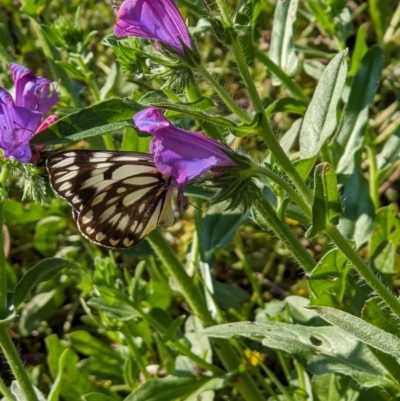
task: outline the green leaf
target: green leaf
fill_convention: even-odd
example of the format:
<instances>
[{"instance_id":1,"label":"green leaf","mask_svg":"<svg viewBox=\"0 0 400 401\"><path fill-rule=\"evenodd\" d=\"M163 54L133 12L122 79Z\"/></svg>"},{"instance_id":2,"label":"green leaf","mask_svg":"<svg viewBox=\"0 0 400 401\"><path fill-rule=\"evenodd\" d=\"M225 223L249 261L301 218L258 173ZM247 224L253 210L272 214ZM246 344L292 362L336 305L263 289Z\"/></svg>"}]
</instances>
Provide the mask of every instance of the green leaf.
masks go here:
<instances>
[{"instance_id":1,"label":"green leaf","mask_svg":"<svg viewBox=\"0 0 400 401\"><path fill-rule=\"evenodd\" d=\"M325 69L315 91L312 99L305 115L300 133L300 153L302 159L307 159L317 155L325 141L332 135L337 124L337 105L341 95L344 86L347 70L347 65L345 61L347 50L344 50L336 55L330 62Z\"/></svg>"},{"instance_id":2,"label":"green leaf","mask_svg":"<svg viewBox=\"0 0 400 401\"><path fill-rule=\"evenodd\" d=\"M50 368L52 376L59 382L59 386L58 391L64 398L74 400L80 400L82 395L92 392L99 392L107 395L111 395L110 390L96 385L86 370L79 366L80 363L78 355L59 340L55 334L46 338L46 343L48 351L48 364ZM54 400L58 400L58 398L54 398Z\"/></svg>"},{"instance_id":3,"label":"green leaf","mask_svg":"<svg viewBox=\"0 0 400 401\"><path fill-rule=\"evenodd\" d=\"M51 216L41 220L37 223L34 238L34 242L35 248L45 256L50 256L54 255L57 251L57 235L65 235L67 227L67 220L64 218L56 216Z\"/></svg>"},{"instance_id":4,"label":"green leaf","mask_svg":"<svg viewBox=\"0 0 400 401\"><path fill-rule=\"evenodd\" d=\"M362 318L366 321L383 330L396 336L400 338L400 332L399 319L390 313L386 313L385 309L382 306L382 300L378 297L373 297L366 301L362 310Z\"/></svg>"},{"instance_id":5,"label":"green leaf","mask_svg":"<svg viewBox=\"0 0 400 401\"><path fill-rule=\"evenodd\" d=\"M314 396L314 401L358 401L359 390L357 392L357 387L353 380L349 377L340 375L333 373L326 373L328 374L316 375L313 377L311 382Z\"/></svg>"},{"instance_id":6,"label":"green leaf","mask_svg":"<svg viewBox=\"0 0 400 401\"><path fill-rule=\"evenodd\" d=\"M224 211L224 204L218 204L210 207L203 219L202 226L202 242L205 250L210 258L215 249L225 247L229 245L233 239L233 237L241 224L250 217L246 214L229 211Z\"/></svg>"},{"instance_id":7,"label":"green leaf","mask_svg":"<svg viewBox=\"0 0 400 401\"><path fill-rule=\"evenodd\" d=\"M338 327L356 337L363 343L375 348L398 359L400 358L400 338L382 330L365 321L364 320L350 314L333 308L325 307L312 307L322 318L331 324Z\"/></svg>"},{"instance_id":8,"label":"green leaf","mask_svg":"<svg viewBox=\"0 0 400 401\"><path fill-rule=\"evenodd\" d=\"M298 65L298 59L294 49L293 36L293 25L296 19L298 0L282 0L277 2L274 15L269 55L271 60L290 76L294 76L297 71ZM280 85L281 81L274 75L272 77L272 81L274 85Z\"/></svg>"},{"instance_id":9,"label":"green leaf","mask_svg":"<svg viewBox=\"0 0 400 401\"><path fill-rule=\"evenodd\" d=\"M48 6L49 0L21 0L22 6L22 7L20 11L27 14L32 17L37 17L38 13L39 14Z\"/></svg>"},{"instance_id":10,"label":"green leaf","mask_svg":"<svg viewBox=\"0 0 400 401\"><path fill-rule=\"evenodd\" d=\"M314 174L314 185L312 213L312 225L308 230L306 234L307 237L314 237L327 228L331 223L337 225L339 221L339 217L342 212L340 196L337 187L337 182L335 174L328 163L322 163L316 166Z\"/></svg>"},{"instance_id":11,"label":"green leaf","mask_svg":"<svg viewBox=\"0 0 400 401\"><path fill-rule=\"evenodd\" d=\"M371 256L380 245L385 242L390 241L394 244L398 244L400 241L400 220L398 216L398 210L395 204L393 202L387 206L381 208L376 211L375 218L372 235L370 239L369 248L369 253Z\"/></svg>"},{"instance_id":12,"label":"green leaf","mask_svg":"<svg viewBox=\"0 0 400 401\"><path fill-rule=\"evenodd\" d=\"M124 401L173 401L180 398L188 396L209 381L209 379L199 376L195 376L186 372L177 372L164 378L156 378L148 380L139 387L124 399Z\"/></svg>"},{"instance_id":13,"label":"green leaf","mask_svg":"<svg viewBox=\"0 0 400 401\"><path fill-rule=\"evenodd\" d=\"M365 55L362 60L362 64L353 81L350 92L348 101L343 112L336 135L331 146L332 150L332 156L335 160L336 174L350 175L354 171L355 156L357 152L361 147L364 141L364 137L368 121L368 106L372 102L380 81L383 65L383 52L381 48L377 46L372 46Z\"/></svg>"},{"instance_id":14,"label":"green leaf","mask_svg":"<svg viewBox=\"0 0 400 401\"><path fill-rule=\"evenodd\" d=\"M100 393L93 392L88 394L87 394L82 397L83 401L120 401L120 400L119 396L118 398L110 397Z\"/></svg>"},{"instance_id":15,"label":"green leaf","mask_svg":"<svg viewBox=\"0 0 400 401\"><path fill-rule=\"evenodd\" d=\"M103 342L94 337L86 331L82 330L77 330L67 335L68 340L70 341L72 346L75 350L81 354L94 357L100 359L107 359L109 363L115 362L116 363L123 363L123 359L121 355L114 349L108 346Z\"/></svg>"},{"instance_id":16,"label":"green leaf","mask_svg":"<svg viewBox=\"0 0 400 401\"><path fill-rule=\"evenodd\" d=\"M307 108L308 103L303 100L299 99L289 98L281 98L274 102L266 108L265 112L267 116L271 116L273 114L280 112L287 112L301 115L305 115L304 114Z\"/></svg>"},{"instance_id":17,"label":"green leaf","mask_svg":"<svg viewBox=\"0 0 400 401\"><path fill-rule=\"evenodd\" d=\"M307 277L311 293L310 300L312 305L329 306L344 309L348 305L350 300L354 297L356 288L352 273L352 265L347 260L340 250L334 249L324 255L312 272Z\"/></svg>"},{"instance_id":18,"label":"green leaf","mask_svg":"<svg viewBox=\"0 0 400 401\"><path fill-rule=\"evenodd\" d=\"M230 338L236 335L259 341L266 347L286 352L294 357L310 372L317 375L325 373L339 373L349 375L364 387L382 386L393 391L398 391L397 387L390 378L386 377L387 372L366 345L347 332L337 327L309 327L277 322L254 323L250 322L241 322L239 323L231 323L207 328L203 331L211 337Z\"/></svg>"},{"instance_id":19,"label":"green leaf","mask_svg":"<svg viewBox=\"0 0 400 401\"><path fill-rule=\"evenodd\" d=\"M377 158L378 168L380 171L392 166L394 163L400 159L400 125L394 131L386 142L379 154Z\"/></svg>"},{"instance_id":20,"label":"green leaf","mask_svg":"<svg viewBox=\"0 0 400 401\"><path fill-rule=\"evenodd\" d=\"M315 157L311 157L313 158L296 160L294 163L294 165L301 178L305 181L308 177L314 166L315 162L317 158Z\"/></svg>"},{"instance_id":21,"label":"green leaf","mask_svg":"<svg viewBox=\"0 0 400 401\"><path fill-rule=\"evenodd\" d=\"M367 39L367 24L363 24L358 28L357 32L356 41L353 53L351 59L351 67L349 71L348 77L353 78L356 74L360 68L364 54L368 51L368 47L366 43Z\"/></svg>"},{"instance_id":22,"label":"green leaf","mask_svg":"<svg viewBox=\"0 0 400 401\"><path fill-rule=\"evenodd\" d=\"M24 336L31 335L32 330L37 330L37 329L43 321L47 321L50 316L54 314L57 309L65 302L65 295L62 288L55 288L50 291L45 292L35 295L29 300L21 311L19 326L20 334Z\"/></svg>"},{"instance_id":23,"label":"green leaf","mask_svg":"<svg viewBox=\"0 0 400 401\"><path fill-rule=\"evenodd\" d=\"M19 281L16 286L14 290L14 297L13 302L15 309L23 302L33 287L34 287L40 282L49 280L52 278L62 269L68 264L68 261L60 258L48 258L42 260L33 267L28 270Z\"/></svg>"},{"instance_id":24,"label":"green leaf","mask_svg":"<svg viewBox=\"0 0 400 401\"><path fill-rule=\"evenodd\" d=\"M203 385L183 401L197 401L201 400L203 401L204 393L207 392L211 392L215 390L219 390L225 387L227 380L226 378L222 378L214 377L216 378L212 378ZM214 397L212 397L213 401Z\"/></svg>"},{"instance_id":25,"label":"green leaf","mask_svg":"<svg viewBox=\"0 0 400 401\"><path fill-rule=\"evenodd\" d=\"M71 100L74 107L81 107L81 102L76 90L75 86L70 79L68 75L63 68L58 65L57 62L62 59L60 52L56 46L52 44L51 39L55 32L49 26L37 24L36 17L30 19L30 24L33 29L33 36L35 32L38 39L42 50L46 58L46 61L49 65L52 71L52 74L55 80L59 80L60 84L59 88L62 95ZM32 139L31 143L33 143Z\"/></svg>"},{"instance_id":26,"label":"green leaf","mask_svg":"<svg viewBox=\"0 0 400 401\"><path fill-rule=\"evenodd\" d=\"M101 311L107 312L114 317L123 321L128 321L139 315L138 314L135 309L128 305L124 303L120 302L115 302L110 305L110 304L99 298L91 298L86 304L90 306Z\"/></svg>"},{"instance_id":27,"label":"green leaf","mask_svg":"<svg viewBox=\"0 0 400 401\"><path fill-rule=\"evenodd\" d=\"M397 251L397 246L395 247L392 241L383 241L375 250L373 255L371 257L371 266L379 272L384 274L391 275L395 273L395 263Z\"/></svg>"},{"instance_id":28,"label":"green leaf","mask_svg":"<svg viewBox=\"0 0 400 401\"><path fill-rule=\"evenodd\" d=\"M389 25L390 20L390 16L393 15L392 10L392 2L389 0L369 0L368 3L369 9L369 13L372 20L373 24L378 40L379 44L382 44L384 34L386 30Z\"/></svg>"},{"instance_id":29,"label":"green leaf","mask_svg":"<svg viewBox=\"0 0 400 401\"><path fill-rule=\"evenodd\" d=\"M49 128L35 136L31 143L45 145L70 142L75 141L121 129L128 126L133 126L132 118L135 113L143 108L138 103L127 98L110 99L78 111L62 118L50 126Z\"/></svg>"},{"instance_id":30,"label":"green leaf","mask_svg":"<svg viewBox=\"0 0 400 401\"><path fill-rule=\"evenodd\" d=\"M330 36L334 36L335 32L335 24L332 19L330 13L327 12L326 8L323 7L320 1L316 0L308 0L306 4L309 9L315 18L315 19L320 25L325 32Z\"/></svg>"},{"instance_id":31,"label":"green leaf","mask_svg":"<svg viewBox=\"0 0 400 401\"><path fill-rule=\"evenodd\" d=\"M340 220L339 229L346 239L355 241L357 249L359 247L369 240L373 229L375 209L369 194L369 184L361 172L356 168L346 183L343 191L341 195L343 209L344 213Z\"/></svg>"}]
</instances>

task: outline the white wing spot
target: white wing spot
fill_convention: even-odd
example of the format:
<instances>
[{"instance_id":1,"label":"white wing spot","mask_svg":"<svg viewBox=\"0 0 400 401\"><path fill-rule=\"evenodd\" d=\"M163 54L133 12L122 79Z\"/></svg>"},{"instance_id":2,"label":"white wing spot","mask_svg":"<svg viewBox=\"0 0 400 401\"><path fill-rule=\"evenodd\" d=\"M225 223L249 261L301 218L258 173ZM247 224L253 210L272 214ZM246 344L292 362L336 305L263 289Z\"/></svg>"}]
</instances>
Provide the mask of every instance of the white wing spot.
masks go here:
<instances>
[{"instance_id":1,"label":"white wing spot","mask_svg":"<svg viewBox=\"0 0 400 401\"><path fill-rule=\"evenodd\" d=\"M140 177L134 177L127 179L126 178L123 182L124 184L135 185L145 185L159 182L160 181L158 177L154 176L155 177L150 176L142 177L138 176Z\"/></svg>"},{"instance_id":2,"label":"white wing spot","mask_svg":"<svg viewBox=\"0 0 400 401\"><path fill-rule=\"evenodd\" d=\"M94 163L96 164L102 162L106 162L108 159L108 155L107 157L103 157L93 156L95 157L91 157L89 160L90 163Z\"/></svg>"},{"instance_id":3,"label":"white wing spot","mask_svg":"<svg viewBox=\"0 0 400 401\"><path fill-rule=\"evenodd\" d=\"M91 222L93 219L93 212L94 211L90 210L82 217L82 222L83 224L87 224Z\"/></svg>"},{"instance_id":4,"label":"white wing spot","mask_svg":"<svg viewBox=\"0 0 400 401\"><path fill-rule=\"evenodd\" d=\"M66 182L64 183L60 186L58 190L60 191L64 191L72 187L72 183L70 182Z\"/></svg>"},{"instance_id":5,"label":"white wing spot","mask_svg":"<svg viewBox=\"0 0 400 401\"><path fill-rule=\"evenodd\" d=\"M119 222L118 226L117 228L122 231L124 231L129 222L129 215L125 214Z\"/></svg>"},{"instance_id":6,"label":"white wing spot","mask_svg":"<svg viewBox=\"0 0 400 401\"><path fill-rule=\"evenodd\" d=\"M97 232L95 236L95 237L97 241L102 241L105 237L106 239L106 235L105 234L101 232Z\"/></svg>"},{"instance_id":7,"label":"white wing spot","mask_svg":"<svg viewBox=\"0 0 400 401\"><path fill-rule=\"evenodd\" d=\"M123 241L123 245L128 248L129 247L133 244L133 240L129 240L129 238L125 238Z\"/></svg>"},{"instance_id":8,"label":"white wing spot","mask_svg":"<svg viewBox=\"0 0 400 401\"><path fill-rule=\"evenodd\" d=\"M101 215L99 220L102 222L107 220L112 216L116 209L116 207L115 205L106 209Z\"/></svg>"},{"instance_id":9,"label":"white wing spot","mask_svg":"<svg viewBox=\"0 0 400 401\"><path fill-rule=\"evenodd\" d=\"M110 242L111 246L115 247L120 241L120 239L115 239L117 240L113 239L109 239L109 244Z\"/></svg>"},{"instance_id":10,"label":"white wing spot","mask_svg":"<svg viewBox=\"0 0 400 401\"><path fill-rule=\"evenodd\" d=\"M107 194L105 193L101 193L103 194L98 195L92 199L91 204L91 206L97 205L98 203L102 202Z\"/></svg>"},{"instance_id":11,"label":"white wing spot","mask_svg":"<svg viewBox=\"0 0 400 401\"><path fill-rule=\"evenodd\" d=\"M94 233L95 229L89 226L87 227L86 228L86 232L88 235L92 235L90 234Z\"/></svg>"},{"instance_id":12,"label":"white wing spot","mask_svg":"<svg viewBox=\"0 0 400 401\"><path fill-rule=\"evenodd\" d=\"M149 188L142 188L142 189L135 191L127 195L123 198L123 205L125 206L129 206L136 202L141 198L146 195L147 192L148 194Z\"/></svg>"},{"instance_id":13,"label":"white wing spot","mask_svg":"<svg viewBox=\"0 0 400 401\"><path fill-rule=\"evenodd\" d=\"M106 205L110 205L119 199L119 196L116 197L112 198L111 198L107 200Z\"/></svg>"},{"instance_id":14,"label":"white wing spot","mask_svg":"<svg viewBox=\"0 0 400 401\"><path fill-rule=\"evenodd\" d=\"M71 202L75 204L76 203L80 203L81 201L79 196L77 195L76 195L72 198Z\"/></svg>"},{"instance_id":15,"label":"white wing spot","mask_svg":"<svg viewBox=\"0 0 400 401\"><path fill-rule=\"evenodd\" d=\"M78 174L78 171L70 171L70 172L64 175L56 180L55 183L59 183L70 179L74 177Z\"/></svg>"},{"instance_id":16,"label":"white wing spot","mask_svg":"<svg viewBox=\"0 0 400 401\"><path fill-rule=\"evenodd\" d=\"M128 190L124 187L121 187L117 188L116 192L118 193L122 193L127 191Z\"/></svg>"},{"instance_id":17,"label":"white wing spot","mask_svg":"<svg viewBox=\"0 0 400 401\"><path fill-rule=\"evenodd\" d=\"M71 158L67 158L63 159L52 166L52 168L58 168L66 166L75 162L75 157L69 157Z\"/></svg>"},{"instance_id":18,"label":"white wing spot","mask_svg":"<svg viewBox=\"0 0 400 401\"><path fill-rule=\"evenodd\" d=\"M122 214L122 212L120 212L118 213L112 217L109 221L110 225L115 225L118 221L120 218Z\"/></svg>"}]
</instances>

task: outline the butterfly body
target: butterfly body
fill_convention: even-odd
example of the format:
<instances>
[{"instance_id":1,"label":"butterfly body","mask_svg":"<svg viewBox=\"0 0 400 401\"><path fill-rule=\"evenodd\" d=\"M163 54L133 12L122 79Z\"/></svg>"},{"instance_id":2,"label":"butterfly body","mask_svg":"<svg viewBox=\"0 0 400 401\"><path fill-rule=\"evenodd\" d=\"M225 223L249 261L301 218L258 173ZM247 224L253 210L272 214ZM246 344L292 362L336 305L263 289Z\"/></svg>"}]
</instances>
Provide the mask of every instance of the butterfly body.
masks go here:
<instances>
[{"instance_id":1,"label":"butterfly body","mask_svg":"<svg viewBox=\"0 0 400 401\"><path fill-rule=\"evenodd\" d=\"M74 217L82 234L91 241L103 246L114 248L128 248L138 243L159 224L166 226L172 224L171 217L172 212L170 202L173 189L172 178L163 176L155 167L152 155L143 153L95 151L78 150L61 152L49 157L46 164L50 179L50 183L54 191L72 206Z\"/></svg>"}]
</instances>

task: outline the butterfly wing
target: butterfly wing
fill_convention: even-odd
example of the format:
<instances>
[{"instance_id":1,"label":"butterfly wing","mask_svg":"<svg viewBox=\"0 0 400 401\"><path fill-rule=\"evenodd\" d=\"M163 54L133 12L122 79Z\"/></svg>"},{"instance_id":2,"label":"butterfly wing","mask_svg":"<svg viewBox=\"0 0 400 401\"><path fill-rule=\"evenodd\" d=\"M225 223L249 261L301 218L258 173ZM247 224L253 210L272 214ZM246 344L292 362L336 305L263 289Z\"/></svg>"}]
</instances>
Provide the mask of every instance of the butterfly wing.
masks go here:
<instances>
[{"instance_id":1,"label":"butterfly wing","mask_svg":"<svg viewBox=\"0 0 400 401\"><path fill-rule=\"evenodd\" d=\"M128 248L138 243L161 222L169 219L170 199L172 191L171 178L163 176L155 167L152 155L142 153L94 151L79 150L58 153L47 159L47 169L49 173L51 186L56 193L67 201L73 207L73 215L82 234L90 240L100 245L113 248Z\"/></svg>"}]
</instances>

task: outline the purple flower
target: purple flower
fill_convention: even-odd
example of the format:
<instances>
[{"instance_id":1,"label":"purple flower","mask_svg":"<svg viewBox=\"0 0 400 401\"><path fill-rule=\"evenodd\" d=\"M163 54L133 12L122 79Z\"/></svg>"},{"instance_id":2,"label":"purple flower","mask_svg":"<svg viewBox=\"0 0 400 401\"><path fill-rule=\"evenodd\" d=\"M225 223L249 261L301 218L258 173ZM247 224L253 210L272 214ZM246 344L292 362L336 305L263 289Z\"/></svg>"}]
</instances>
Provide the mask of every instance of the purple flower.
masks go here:
<instances>
[{"instance_id":1,"label":"purple flower","mask_svg":"<svg viewBox=\"0 0 400 401\"><path fill-rule=\"evenodd\" d=\"M42 77L37 77L28 69L15 63L11 63L10 68L15 86L15 102L12 97L4 88L0 88L0 148L3 149L3 156L7 158L15 159L25 163L31 161L32 153L29 142L38 130L43 116L58 100L57 93L50 94L50 81Z\"/></svg>"},{"instance_id":2,"label":"purple flower","mask_svg":"<svg viewBox=\"0 0 400 401\"><path fill-rule=\"evenodd\" d=\"M148 108L137 113L133 118L135 124L139 130L154 135L150 145L150 151L154 156L155 166L165 175L174 177L179 187L182 191L187 182L215 168L229 166L235 166L236 164L228 155L232 152L229 148L218 142L199 133L194 133L175 127L165 118L160 110L156 108Z\"/></svg>"},{"instance_id":3,"label":"purple flower","mask_svg":"<svg viewBox=\"0 0 400 401\"><path fill-rule=\"evenodd\" d=\"M121 37L130 36L135 36L147 39L159 41L171 47L182 56L184 56L184 45L193 51L193 46L191 38L186 26L173 0L125 0L119 9L118 14L119 21L115 24L114 34Z\"/></svg>"},{"instance_id":4,"label":"purple flower","mask_svg":"<svg viewBox=\"0 0 400 401\"><path fill-rule=\"evenodd\" d=\"M58 99L57 93L53 90L51 96L50 93L51 82L47 79L43 77L37 77L34 73L24 66L12 62L9 66L15 87L15 104L29 109L45 113L55 104L57 103Z\"/></svg>"}]
</instances>

